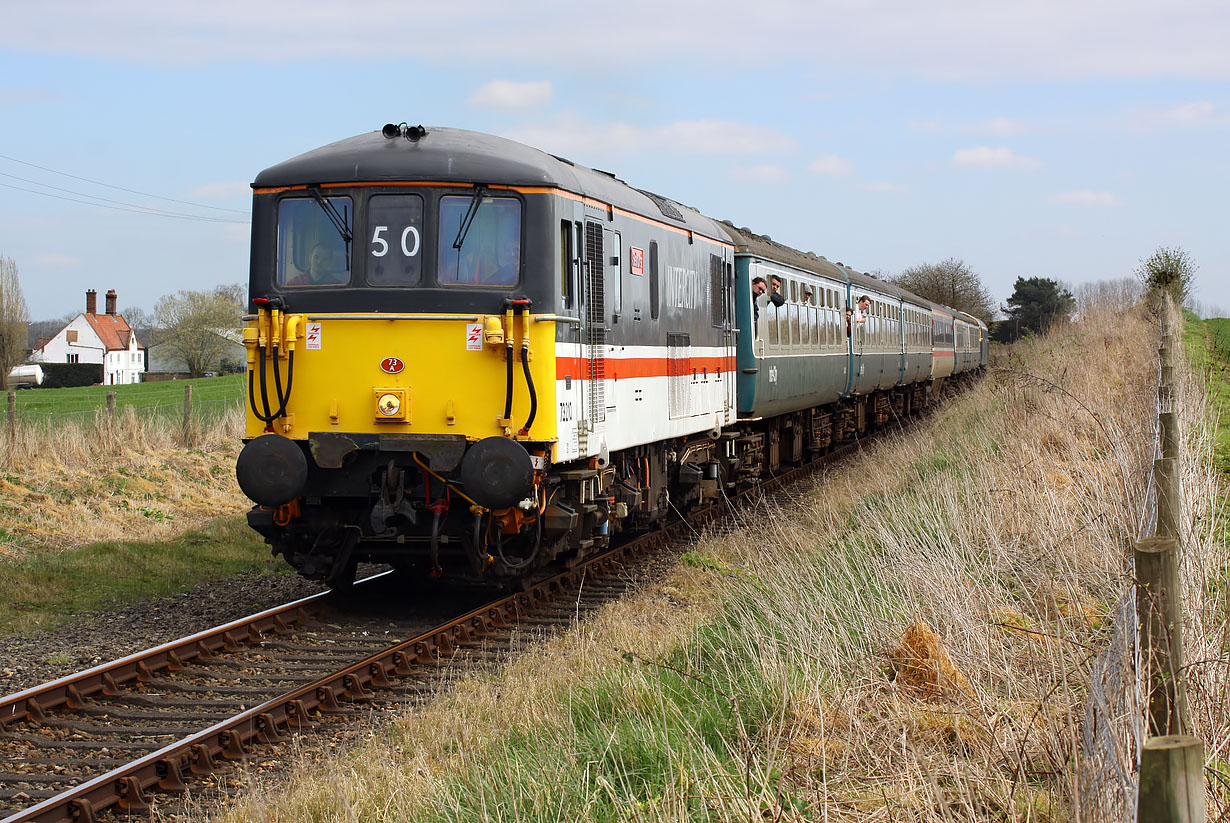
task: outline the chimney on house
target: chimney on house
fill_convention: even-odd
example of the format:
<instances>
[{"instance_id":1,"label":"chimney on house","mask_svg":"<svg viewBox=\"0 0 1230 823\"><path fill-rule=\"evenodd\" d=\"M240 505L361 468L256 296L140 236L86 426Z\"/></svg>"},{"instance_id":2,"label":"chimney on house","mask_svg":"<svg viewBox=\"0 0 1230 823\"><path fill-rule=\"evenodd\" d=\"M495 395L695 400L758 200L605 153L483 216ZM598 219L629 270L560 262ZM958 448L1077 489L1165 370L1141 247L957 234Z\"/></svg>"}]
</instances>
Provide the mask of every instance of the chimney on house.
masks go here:
<instances>
[{"instance_id":1,"label":"chimney on house","mask_svg":"<svg viewBox=\"0 0 1230 823\"><path fill-rule=\"evenodd\" d=\"M90 288L86 293L86 313L91 315L96 313L96 291Z\"/></svg>"},{"instance_id":2,"label":"chimney on house","mask_svg":"<svg viewBox=\"0 0 1230 823\"><path fill-rule=\"evenodd\" d=\"M113 289L109 289L105 295L106 301L106 314L111 315L116 315L117 292Z\"/></svg>"}]
</instances>

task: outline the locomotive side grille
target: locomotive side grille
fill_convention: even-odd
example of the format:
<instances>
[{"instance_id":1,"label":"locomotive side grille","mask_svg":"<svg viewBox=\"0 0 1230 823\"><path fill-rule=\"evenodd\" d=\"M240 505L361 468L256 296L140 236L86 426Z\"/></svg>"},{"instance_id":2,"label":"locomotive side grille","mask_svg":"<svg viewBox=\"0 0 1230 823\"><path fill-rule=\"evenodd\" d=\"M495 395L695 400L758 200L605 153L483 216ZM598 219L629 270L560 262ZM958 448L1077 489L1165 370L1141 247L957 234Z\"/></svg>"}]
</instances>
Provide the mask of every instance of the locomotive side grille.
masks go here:
<instances>
[{"instance_id":1,"label":"locomotive side grille","mask_svg":"<svg viewBox=\"0 0 1230 823\"><path fill-rule=\"evenodd\" d=\"M692 367L690 355L690 333L667 333L668 351L668 415L671 419L692 415L692 394L690 385L692 373Z\"/></svg>"},{"instance_id":2,"label":"locomotive side grille","mask_svg":"<svg viewBox=\"0 0 1230 823\"><path fill-rule=\"evenodd\" d=\"M684 218L682 214L671 201L664 197L645 190L637 189L638 190L656 204L663 215L672 219L683 222Z\"/></svg>"},{"instance_id":3,"label":"locomotive side grille","mask_svg":"<svg viewBox=\"0 0 1230 823\"><path fill-rule=\"evenodd\" d=\"M587 378L590 386L590 422L594 423L605 422L605 355L606 335L605 320L603 234L601 224L586 222L586 256L587 260L586 289L586 324L585 339L588 362Z\"/></svg>"},{"instance_id":4,"label":"locomotive side grille","mask_svg":"<svg viewBox=\"0 0 1230 823\"><path fill-rule=\"evenodd\" d=\"M725 309L724 268L722 260L719 256L710 254L710 289L711 325L715 328L720 328L724 325L725 317Z\"/></svg>"}]
</instances>

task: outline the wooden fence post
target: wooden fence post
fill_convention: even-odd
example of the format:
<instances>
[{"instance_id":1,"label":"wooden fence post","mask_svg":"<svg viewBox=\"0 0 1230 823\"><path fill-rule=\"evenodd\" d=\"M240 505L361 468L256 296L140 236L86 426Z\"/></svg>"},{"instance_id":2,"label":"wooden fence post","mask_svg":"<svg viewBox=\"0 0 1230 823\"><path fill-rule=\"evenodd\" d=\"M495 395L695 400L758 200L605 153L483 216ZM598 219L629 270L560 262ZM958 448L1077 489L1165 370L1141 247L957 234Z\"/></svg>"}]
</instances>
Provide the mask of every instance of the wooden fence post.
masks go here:
<instances>
[{"instance_id":1,"label":"wooden fence post","mask_svg":"<svg viewBox=\"0 0 1230 823\"><path fill-rule=\"evenodd\" d=\"M1171 538L1147 538L1136 543L1134 549L1136 577L1137 615L1140 625L1140 652L1145 669L1148 692L1149 730L1152 735L1183 734L1189 727L1185 683L1183 677L1183 617L1180 598L1177 540Z\"/></svg>"},{"instance_id":2,"label":"wooden fence post","mask_svg":"<svg viewBox=\"0 0 1230 823\"><path fill-rule=\"evenodd\" d=\"M1142 747L1136 820L1163 823L1206 823L1206 801L1204 787L1204 748L1201 740L1185 735L1151 737Z\"/></svg>"},{"instance_id":3,"label":"wooden fence post","mask_svg":"<svg viewBox=\"0 0 1230 823\"><path fill-rule=\"evenodd\" d=\"M1179 538L1180 508L1179 466L1177 458L1163 458L1154 461L1154 478L1157 488L1157 524L1155 532L1156 536L1164 538Z\"/></svg>"},{"instance_id":4,"label":"wooden fence post","mask_svg":"<svg viewBox=\"0 0 1230 823\"><path fill-rule=\"evenodd\" d=\"M184 388L184 400L182 430L183 444L186 447L191 445L192 408L192 384L186 384Z\"/></svg>"},{"instance_id":5,"label":"wooden fence post","mask_svg":"<svg viewBox=\"0 0 1230 823\"><path fill-rule=\"evenodd\" d=\"M1159 416L1162 457L1176 460L1179 456L1179 434L1176 414L1172 412L1162 412Z\"/></svg>"},{"instance_id":6,"label":"wooden fence post","mask_svg":"<svg viewBox=\"0 0 1230 823\"><path fill-rule=\"evenodd\" d=\"M106 412L109 423L114 420L116 408L116 391L108 391L106 394Z\"/></svg>"}]
</instances>

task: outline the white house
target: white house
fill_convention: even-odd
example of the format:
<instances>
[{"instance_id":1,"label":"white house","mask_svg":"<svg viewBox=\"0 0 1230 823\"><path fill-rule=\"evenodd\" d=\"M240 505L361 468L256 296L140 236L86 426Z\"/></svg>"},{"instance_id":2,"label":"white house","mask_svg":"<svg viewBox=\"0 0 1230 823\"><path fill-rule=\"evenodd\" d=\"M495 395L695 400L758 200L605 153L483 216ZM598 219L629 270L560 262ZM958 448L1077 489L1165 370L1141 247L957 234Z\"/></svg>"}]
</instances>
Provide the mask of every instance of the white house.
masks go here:
<instances>
[{"instance_id":1,"label":"white house","mask_svg":"<svg viewBox=\"0 0 1230 823\"><path fill-rule=\"evenodd\" d=\"M96 312L96 291L92 289L86 291L86 311L78 315L52 338L40 341L31 354L31 361L45 363L101 363L103 367L103 383L107 385L138 383L145 368L145 350L124 318L116 312L117 294L113 289L106 293L106 313L101 315Z\"/></svg>"}]
</instances>

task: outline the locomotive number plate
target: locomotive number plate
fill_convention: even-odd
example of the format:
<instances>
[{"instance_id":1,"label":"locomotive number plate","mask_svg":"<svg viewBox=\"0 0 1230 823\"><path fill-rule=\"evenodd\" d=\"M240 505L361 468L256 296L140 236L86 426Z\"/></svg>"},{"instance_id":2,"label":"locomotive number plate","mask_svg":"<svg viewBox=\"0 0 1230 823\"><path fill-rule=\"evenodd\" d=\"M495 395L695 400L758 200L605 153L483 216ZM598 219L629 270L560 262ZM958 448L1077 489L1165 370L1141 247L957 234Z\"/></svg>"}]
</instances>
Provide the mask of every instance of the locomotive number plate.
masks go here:
<instances>
[{"instance_id":1,"label":"locomotive number plate","mask_svg":"<svg viewBox=\"0 0 1230 823\"><path fill-rule=\"evenodd\" d=\"M396 374L400 373L404 370L405 366L404 362L400 359L395 357L388 357L381 361L380 366L381 370L389 374Z\"/></svg>"}]
</instances>

